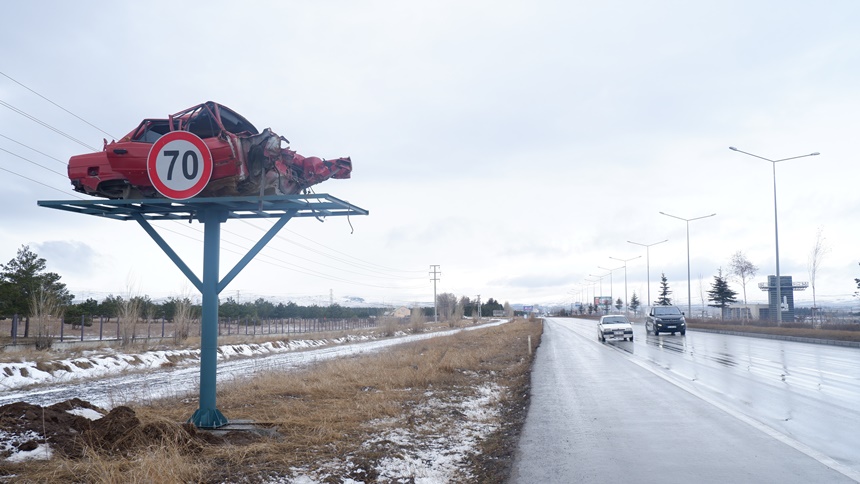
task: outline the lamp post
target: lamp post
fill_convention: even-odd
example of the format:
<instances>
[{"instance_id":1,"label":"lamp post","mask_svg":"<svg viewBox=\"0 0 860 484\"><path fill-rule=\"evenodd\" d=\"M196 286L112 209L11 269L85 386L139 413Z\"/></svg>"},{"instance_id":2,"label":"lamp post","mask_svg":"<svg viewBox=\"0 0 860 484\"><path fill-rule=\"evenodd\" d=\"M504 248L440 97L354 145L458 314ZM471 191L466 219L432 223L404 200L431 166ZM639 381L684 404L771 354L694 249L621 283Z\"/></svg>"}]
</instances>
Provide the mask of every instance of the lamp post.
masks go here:
<instances>
[{"instance_id":1,"label":"lamp post","mask_svg":"<svg viewBox=\"0 0 860 484\"><path fill-rule=\"evenodd\" d=\"M615 260L622 261L624 264L623 269L624 267L624 273L625 295L625 316L629 311L629 301L627 291L627 279L626 266L628 261L634 260L642 256L638 256L628 259L622 259L609 256L609 258ZM650 293L649 296L650 299Z\"/></svg>"},{"instance_id":2,"label":"lamp post","mask_svg":"<svg viewBox=\"0 0 860 484\"><path fill-rule=\"evenodd\" d=\"M716 213L688 219L665 213L661 211L659 213L670 217L685 221L686 223L687 247L687 256L688 276L687 280L688 284L688 317L692 317L691 304L691 294L690 271L690 260L689 237L689 222L692 221L710 217L716 215Z\"/></svg>"},{"instance_id":3,"label":"lamp post","mask_svg":"<svg viewBox=\"0 0 860 484\"><path fill-rule=\"evenodd\" d=\"M612 273L611 272L607 274L599 275L589 274L590 277L597 277L599 280L600 290L601 298L603 293L602 290L602 280L606 275L610 275Z\"/></svg>"},{"instance_id":4,"label":"lamp post","mask_svg":"<svg viewBox=\"0 0 860 484\"><path fill-rule=\"evenodd\" d=\"M650 259L649 250L650 246L653 246L658 244L663 243L668 241L668 239L649 244L646 244L630 241L627 242L635 245L644 246L646 249L646 262L647 288L647 303L650 307L652 303L650 296Z\"/></svg>"},{"instance_id":5,"label":"lamp post","mask_svg":"<svg viewBox=\"0 0 860 484\"><path fill-rule=\"evenodd\" d=\"M615 305L614 292L613 288L614 288L613 278L612 274L614 270L618 270L623 268L624 267L619 267L612 269L607 268L599 266L598 267L598 268L609 271L610 279L610 306L611 306Z\"/></svg>"},{"instance_id":6,"label":"lamp post","mask_svg":"<svg viewBox=\"0 0 860 484\"><path fill-rule=\"evenodd\" d=\"M740 150L734 147L728 149L741 153L770 162L772 163L773 173L774 212L775 244L776 288L776 316L777 325L781 327L782 319L782 309L781 286L779 259L778 228L777 203L776 178L775 171L776 163L793 159L819 155L821 153L815 152L809 154L774 160L769 159L758 155Z\"/></svg>"},{"instance_id":7,"label":"lamp post","mask_svg":"<svg viewBox=\"0 0 860 484\"><path fill-rule=\"evenodd\" d=\"M586 277L585 281L592 286L592 298L590 302L589 301L589 306L593 305L594 299L594 293L595 291L594 286L598 281L598 279L587 279ZM586 298L588 298L588 294L587 285L586 286Z\"/></svg>"}]
</instances>

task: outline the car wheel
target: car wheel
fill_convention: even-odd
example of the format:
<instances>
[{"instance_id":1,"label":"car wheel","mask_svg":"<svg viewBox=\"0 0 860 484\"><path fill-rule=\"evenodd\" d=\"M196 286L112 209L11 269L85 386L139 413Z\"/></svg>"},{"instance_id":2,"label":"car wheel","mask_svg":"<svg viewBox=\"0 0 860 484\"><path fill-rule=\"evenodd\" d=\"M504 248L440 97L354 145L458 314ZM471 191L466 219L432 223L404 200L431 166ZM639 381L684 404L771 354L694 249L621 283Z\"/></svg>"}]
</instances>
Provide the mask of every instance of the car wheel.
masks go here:
<instances>
[{"instance_id":1,"label":"car wheel","mask_svg":"<svg viewBox=\"0 0 860 484\"><path fill-rule=\"evenodd\" d=\"M657 336L659 335L659 330L655 327L654 331L654 335Z\"/></svg>"},{"instance_id":2,"label":"car wheel","mask_svg":"<svg viewBox=\"0 0 860 484\"><path fill-rule=\"evenodd\" d=\"M673 332L670 334L674 336L674 335L677 333Z\"/></svg>"},{"instance_id":3,"label":"car wheel","mask_svg":"<svg viewBox=\"0 0 860 484\"><path fill-rule=\"evenodd\" d=\"M632 335L629 339L630 342L633 342L634 339Z\"/></svg>"},{"instance_id":4,"label":"car wheel","mask_svg":"<svg viewBox=\"0 0 860 484\"><path fill-rule=\"evenodd\" d=\"M685 335L686 333L685 329L684 331L683 329L680 333L681 335Z\"/></svg>"}]
</instances>

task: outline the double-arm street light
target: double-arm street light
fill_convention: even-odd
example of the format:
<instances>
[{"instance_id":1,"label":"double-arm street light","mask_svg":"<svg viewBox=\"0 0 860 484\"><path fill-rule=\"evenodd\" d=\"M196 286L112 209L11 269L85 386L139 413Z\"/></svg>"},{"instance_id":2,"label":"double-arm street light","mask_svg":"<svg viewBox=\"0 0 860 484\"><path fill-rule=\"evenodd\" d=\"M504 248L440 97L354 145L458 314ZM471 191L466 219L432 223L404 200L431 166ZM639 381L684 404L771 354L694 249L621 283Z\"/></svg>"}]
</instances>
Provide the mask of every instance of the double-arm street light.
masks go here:
<instances>
[{"instance_id":1,"label":"double-arm street light","mask_svg":"<svg viewBox=\"0 0 860 484\"><path fill-rule=\"evenodd\" d=\"M647 305L650 306L653 304L650 297L650 261L649 250L650 246L653 246L658 244L663 243L668 241L668 239L649 244L646 244L630 241L628 239L628 243L645 247L646 249L646 262L647 288Z\"/></svg>"},{"instance_id":2,"label":"double-arm street light","mask_svg":"<svg viewBox=\"0 0 860 484\"><path fill-rule=\"evenodd\" d=\"M614 289L613 278L613 272L616 270L622 269L623 267L612 268L612 269L599 266L597 268L609 271L610 279L610 304L612 307L615 303L614 292L613 287Z\"/></svg>"},{"instance_id":3,"label":"double-arm street light","mask_svg":"<svg viewBox=\"0 0 860 484\"><path fill-rule=\"evenodd\" d=\"M772 163L773 171L774 216L775 235L776 281L776 319L778 327L782 322L782 311L781 284L779 260L778 227L777 204L777 196L775 167L778 162L800 158L819 155L818 152L776 160L772 160L755 154L740 150L734 147L729 147L731 150L764 160Z\"/></svg>"},{"instance_id":4,"label":"double-arm street light","mask_svg":"<svg viewBox=\"0 0 860 484\"><path fill-rule=\"evenodd\" d=\"M685 221L686 223L687 249L687 261L688 275L687 279L688 285L688 309L687 316L692 318L691 304L690 259L689 232L689 222L692 221L715 216L716 213L688 219L665 213L661 211L659 213L670 217Z\"/></svg>"},{"instance_id":5,"label":"double-arm street light","mask_svg":"<svg viewBox=\"0 0 860 484\"><path fill-rule=\"evenodd\" d=\"M624 267L624 276L625 298L625 314L629 313L629 303L627 291L627 275L626 268L627 262L634 260L642 256L638 256L628 259L622 259L609 256L609 258L615 260L622 261L624 264L623 269ZM649 296L650 298L650 293Z\"/></svg>"},{"instance_id":6,"label":"double-arm street light","mask_svg":"<svg viewBox=\"0 0 860 484\"><path fill-rule=\"evenodd\" d=\"M585 281L592 286L592 297L590 301L588 306L592 306L594 301L595 284L599 283L598 282L598 279L587 279L586 277ZM588 292L586 288L586 298L588 298Z\"/></svg>"},{"instance_id":7,"label":"double-arm street light","mask_svg":"<svg viewBox=\"0 0 860 484\"><path fill-rule=\"evenodd\" d=\"M612 272L605 274L601 275L589 274L589 277L597 277L599 280L601 298L603 297L602 284L602 280L606 275L610 275L611 273ZM598 305L599 305L601 301L598 301Z\"/></svg>"}]
</instances>

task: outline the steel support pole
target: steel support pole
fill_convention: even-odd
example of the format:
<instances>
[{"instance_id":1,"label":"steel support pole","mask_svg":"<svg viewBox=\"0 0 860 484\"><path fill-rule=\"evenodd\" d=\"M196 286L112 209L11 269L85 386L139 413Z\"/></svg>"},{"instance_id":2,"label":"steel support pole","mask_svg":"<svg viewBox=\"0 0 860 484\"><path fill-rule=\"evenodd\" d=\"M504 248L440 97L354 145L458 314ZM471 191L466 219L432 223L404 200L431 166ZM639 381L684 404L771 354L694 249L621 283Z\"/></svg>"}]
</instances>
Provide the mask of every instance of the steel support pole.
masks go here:
<instances>
[{"instance_id":1,"label":"steel support pole","mask_svg":"<svg viewBox=\"0 0 860 484\"><path fill-rule=\"evenodd\" d=\"M226 220L226 212L214 209L207 209L201 215L201 220L204 224L204 250L203 257L201 353L199 407L188 421L200 428L215 428L223 426L229 422L217 408L216 402L217 337L219 264L220 250L220 224Z\"/></svg>"}]
</instances>

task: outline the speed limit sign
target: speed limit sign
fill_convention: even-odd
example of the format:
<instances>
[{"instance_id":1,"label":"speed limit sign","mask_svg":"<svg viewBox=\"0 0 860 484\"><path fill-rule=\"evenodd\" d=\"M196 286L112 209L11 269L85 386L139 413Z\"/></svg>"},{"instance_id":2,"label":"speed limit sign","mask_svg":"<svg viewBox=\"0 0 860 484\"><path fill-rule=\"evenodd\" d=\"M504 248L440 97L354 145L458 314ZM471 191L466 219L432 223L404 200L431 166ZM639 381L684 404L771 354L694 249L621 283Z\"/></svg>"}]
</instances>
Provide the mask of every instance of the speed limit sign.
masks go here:
<instances>
[{"instance_id":1,"label":"speed limit sign","mask_svg":"<svg viewBox=\"0 0 860 484\"><path fill-rule=\"evenodd\" d=\"M201 138L187 131L172 131L159 138L153 145L147 157L147 170L150 181L159 193L168 198L180 200L193 197L201 192L209 182L213 171L214 165L211 153Z\"/></svg>"}]
</instances>

